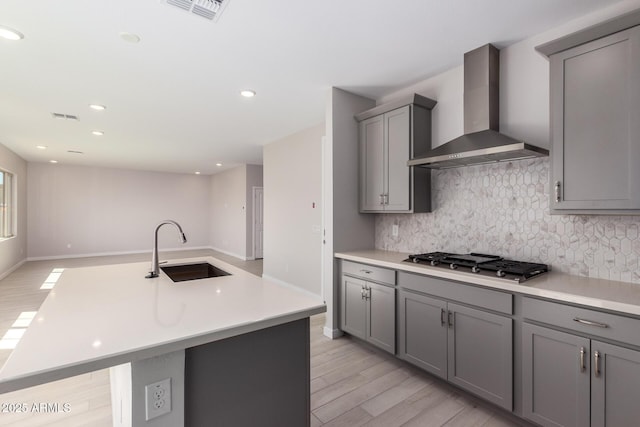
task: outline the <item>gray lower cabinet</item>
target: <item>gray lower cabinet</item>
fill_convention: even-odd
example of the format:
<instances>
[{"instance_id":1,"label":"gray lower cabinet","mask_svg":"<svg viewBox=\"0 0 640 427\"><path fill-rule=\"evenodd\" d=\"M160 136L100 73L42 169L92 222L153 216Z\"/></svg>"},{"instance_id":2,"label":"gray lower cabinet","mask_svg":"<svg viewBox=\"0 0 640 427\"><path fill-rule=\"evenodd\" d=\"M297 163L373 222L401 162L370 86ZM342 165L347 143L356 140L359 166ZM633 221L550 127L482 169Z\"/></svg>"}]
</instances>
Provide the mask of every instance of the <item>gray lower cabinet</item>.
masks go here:
<instances>
[{"instance_id":1,"label":"gray lower cabinet","mask_svg":"<svg viewBox=\"0 0 640 427\"><path fill-rule=\"evenodd\" d=\"M589 365L590 343L589 339L543 327L526 323L523 326L523 416L543 426L585 427L590 425L590 369Z\"/></svg>"},{"instance_id":2,"label":"gray lower cabinet","mask_svg":"<svg viewBox=\"0 0 640 427\"><path fill-rule=\"evenodd\" d=\"M447 380L447 354L448 350L447 343L448 331L446 315L447 311L447 301L400 289L399 294L399 319L398 356L403 359L429 372Z\"/></svg>"},{"instance_id":3,"label":"gray lower cabinet","mask_svg":"<svg viewBox=\"0 0 640 427\"><path fill-rule=\"evenodd\" d=\"M591 388L591 427L640 425L640 406L638 402L638 388L640 384L640 352L625 348L593 340L591 346L593 355L598 354L599 365L597 370L592 369Z\"/></svg>"},{"instance_id":4,"label":"gray lower cabinet","mask_svg":"<svg viewBox=\"0 0 640 427\"><path fill-rule=\"evenodd\" d=\"M395 355L395 309L396 305L395 298L396 291L395 286L386 285L343 274L341 282L340 322L342 330L352 335L367 341ZM364 266L362 274L372 273L373 267ZM359 264L349 263L354 267ZM343 272L346 265L343 261Z\"/></svg>"},{"instance_id":5,"label":"gray lower cabinet","mask_svg":"<svg viewBox=\"0 0 640 427\"><path fill-rule=\"evenodd\" d=\"M399 357L510 411L513 407L513 378L512 319L485 311L403 289L399 289Z\"/></svg>"},{"instance_id":6,"label":"gray lower cabinet","mask_svg":"<svg viewBox=\"0 0 640 427\"><path fill-rule=\"evenodd\" d=\"M638 388L640 384L640 351L625 347L625 343L637 348L640 341L640 319L530 298L523 298L523 316L526 320L522 327L522 376L523 416L543 426L603 427L640 425L640 407L637 403ZM604 339L619 341L622 345L607 343Z\"/></svg>"},{"instance_id":7,"label":"gray lower cabinet","mask_svg":"<svg viewBox=\"0 0 640 427\"><path fill-rule=\"evenodd\" d=\"M638 116L640 109L640 26L568 48L564 44L561 51L545 51L545 46L538 49L549 54L550 66L551 134L550 207L552 213L637 213L640 209L640 123Z\"/></svg>"}]
</instances>

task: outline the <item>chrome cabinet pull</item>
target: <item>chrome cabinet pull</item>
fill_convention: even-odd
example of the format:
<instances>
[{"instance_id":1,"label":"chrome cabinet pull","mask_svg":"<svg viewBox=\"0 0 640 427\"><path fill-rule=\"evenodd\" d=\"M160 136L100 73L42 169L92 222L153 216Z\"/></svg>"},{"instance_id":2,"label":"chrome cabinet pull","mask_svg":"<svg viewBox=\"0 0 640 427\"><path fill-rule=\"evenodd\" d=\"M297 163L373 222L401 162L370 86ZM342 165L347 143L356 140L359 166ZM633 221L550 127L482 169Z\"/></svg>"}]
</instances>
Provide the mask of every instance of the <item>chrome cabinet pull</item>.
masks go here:
<instances>
[{"instance_id":1,"label":"chrome cabinet pull","mask_svg":"<svg viewBox=\"0 0 640 427\"><path fill-rule=\"evenodd\" d=\"M600 365L599 367L600 361L600 353L597 351L595 351L594 354L594 375L597 377L599 377L600 373Z\"/></svg>"},{"instance_id":2,"label":"chrome cabinet pull","mask_svg":"<svg viewBox=\"0 0 640 427\"><path fill-rule=\"evenodd\" d=\"M371 274L372 272L373 271L362 269L361 268L360 272L366 274Z\"/></svg>"},{"instance_id":3,"label":"chrome cabinet pull","mask_svg":"<svg viewBox=\"0 0 640 427\"><path fill-rule=\"evenodd\" d=\"M384 204L387 205L389 204L389 198L388 194L384 194Z\"/></svg>"},{"instance_id":4,"label":"chrome cabinet pull","mask_svg":"<svg viewBox=\"0 0 640 427\"><path fill-rule=\"evenodd\" d=\"M385 204L384 202L385 198L384 200L384 194L380 194L379 197L379 203L380 205L384 205Z\"/></svg>"},{"instance_id":5,"label":"chrome cabinet pull","mask_svg":"<svg viewBox=\"0 0 640 427\"><path fill-rule=\"evenodd\" d=\"M365 286L361 287L361 299L363 299L364 301L365 297L365 287L363 287Z\"/></svg>"},{"instance_id":6,"label":"chrome cabinet pull","mask_svg":"<svg viewBox=\"0 0 640 427\"><path fill-rule=\"evenodd\" d=\"M561 201L561 185L560 181L556 181L554 188L555 188L555 202L558 203Z\"/></svg>"},{"instance_id":7,"label":"chrome cabinet pull","mask_svg":"<svg viewBox=\"0 0 640 427\"><path fill-rule=\"evenodd\" d=\"M607 328L610 326L609 325L602 323L589 320L585 319L577 318L572 319L576 322L587 325L602 328Z\"/></svg>"},{"instance_id":8,"label":"chrome cabinet pull","mask_svg":"<svg viewBox=\"0 0 640 427\"><path fill-rule=\"evenodd\" d=\"M440 316L441 326L443 326L444 327L446 322L445 319L445 311L442 307Z\"/></svg>"},{"instance_id":9,"label":"chrome cabinet pull","mask_svg":"<svg viewBox=\"0 0 640 427\"><path fill-rule=\"evenodd\" d=\"M584 372L586 368L585 363L585 352L586 352L584 347L581 347L580 352L580 371L583 372Z\"/></svg>"},{"instance_id":10,"label":"chrome cabinet pull","mask_svg":"<svg viewBox=\"0 0 640 427\"><path fill-rule=\"evenodd\" d=\"M453 327L454 325L453 316L453 312L449 311L448 314L448 325L449 327Z\"/></svg>"}]
</instances>

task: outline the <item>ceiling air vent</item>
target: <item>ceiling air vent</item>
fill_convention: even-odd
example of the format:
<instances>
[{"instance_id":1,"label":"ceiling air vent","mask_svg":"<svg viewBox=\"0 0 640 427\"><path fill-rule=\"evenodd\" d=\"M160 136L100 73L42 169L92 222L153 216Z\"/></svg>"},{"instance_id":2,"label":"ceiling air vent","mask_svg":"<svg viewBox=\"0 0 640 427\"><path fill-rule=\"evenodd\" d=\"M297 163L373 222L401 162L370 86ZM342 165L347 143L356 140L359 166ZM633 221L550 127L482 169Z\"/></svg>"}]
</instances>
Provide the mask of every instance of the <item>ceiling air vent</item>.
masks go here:
<instances>
[{"instance_id":1,"label":"ceiling air vent","mask_svg":"<svg viewBox=\"0 0 640 427\"><path fill-rule=\"evenodd\" d=\"M58 119L71 120L78 121L79 119L79 117L75 115L65 114L61 113L57 113L53 112L52 115L53 118Z\"/></svg>"},{"instance_id":2,"label":"ceiling air vent","mask_svg":"<svg viewBox=\"0 0 640 427\"><path fill-rule=\"evenodd\" d=\"M217 21L229 1L230 0L162 0L168 4L172 5L184 10L213 21Z\"/></svg>"}]
</instances>

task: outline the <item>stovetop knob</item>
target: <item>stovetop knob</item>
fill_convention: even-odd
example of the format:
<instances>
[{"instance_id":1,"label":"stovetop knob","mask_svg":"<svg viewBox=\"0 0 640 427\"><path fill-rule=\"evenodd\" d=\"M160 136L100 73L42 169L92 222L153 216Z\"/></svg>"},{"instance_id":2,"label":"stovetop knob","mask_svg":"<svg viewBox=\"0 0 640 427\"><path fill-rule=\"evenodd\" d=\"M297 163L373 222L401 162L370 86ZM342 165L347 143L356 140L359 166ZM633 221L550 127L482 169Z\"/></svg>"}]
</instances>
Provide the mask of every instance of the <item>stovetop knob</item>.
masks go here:
<instances>
[{"instance_id":1,"label":"stovetop knob","mask_svg":"<svg viewBox=\"0 0 640 427\"><path fill-rule=\"evenodd\" d=\"M496 273L496 276L499 277L503 277L507 274L504 271L500 270L499 269Z\"/></svg>"},{"instance_id":2,"label":"stovetop knob","mask_svg":"<svg viewBox=\"0 0 640 427\"><path fill-rule=\"evenodd\" d=\"M436 261L435 259L430 261L431 266L437 266L439 264L438 261Z\"/></svg>"},{"instance_id":3,"label":"stovetop knob","mask_svg":"<svg viewBox=\"0 0 640 427\"><path fill-rule=\"evenodd\" d=\"M419 261L417 257L413 257L412 259L413 263L418 263Z\"/></svg>"},{"instance_id":4,"label":"stovetop knob","mask_svg":"<svg viewBox=\"0 0 640 427\"><path fill-rule=\"evenodd\" d=\"M480 271L479 267L477 266L473 266L471 269L472 272L475 273L479 273Z\"/></svg>"},{"instance_id":5,"label":"stovetop knob","mask_svg":"<svg viewBox=\"0 0 640 427\"><path fill-rule=\"evenodd\" d=\"M454 263L451 263L449 267L450 267L451 270L456 270L458 267L459 266Z\"/></svg>"}]
</instances>

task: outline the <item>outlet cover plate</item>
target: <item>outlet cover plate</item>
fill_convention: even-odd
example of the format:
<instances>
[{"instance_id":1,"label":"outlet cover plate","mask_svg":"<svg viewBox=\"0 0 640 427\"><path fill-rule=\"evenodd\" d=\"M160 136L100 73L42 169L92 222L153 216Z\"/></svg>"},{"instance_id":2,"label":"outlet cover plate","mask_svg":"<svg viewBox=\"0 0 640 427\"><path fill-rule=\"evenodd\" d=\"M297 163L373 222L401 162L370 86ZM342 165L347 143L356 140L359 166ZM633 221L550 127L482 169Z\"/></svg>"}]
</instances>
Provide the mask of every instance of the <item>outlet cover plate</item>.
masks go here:
<instances>
[{"instance_id":1,"label":"outlet cover plate","mask_svg":"<svg viewBox=\"0 0 640 427\"><path fill-rule=\"evenodd\" d=\"M169 378L145 386L146 417L146 421L150 420L170 412L171 410L171 379Z\"/></svg>"}]
</instances>

